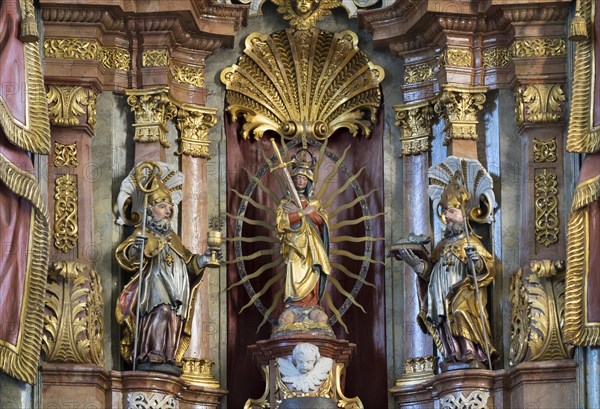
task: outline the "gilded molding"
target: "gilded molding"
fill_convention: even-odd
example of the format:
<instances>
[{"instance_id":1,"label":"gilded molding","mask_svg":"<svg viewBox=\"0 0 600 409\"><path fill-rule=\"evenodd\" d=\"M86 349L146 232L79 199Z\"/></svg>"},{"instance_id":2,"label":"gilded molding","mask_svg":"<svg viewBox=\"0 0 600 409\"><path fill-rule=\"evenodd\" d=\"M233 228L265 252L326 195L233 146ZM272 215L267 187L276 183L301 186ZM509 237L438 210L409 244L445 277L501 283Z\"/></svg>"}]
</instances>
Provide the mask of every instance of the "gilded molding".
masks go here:
<instances>
[{"instance_id":1,"label":"gilded molding","mask_svg":"<svg viewBox=\"0 0 600 409\"><path fill-rule=\"evenodd\" d=\"M127 394L128 408L145 409L179 409L179 402L175 396L171 395L152 392L131 392Z\"/></svg>"},{"instance_id":2,"label":"gilded molding","mask_svg":"<svg viewBox=\"0 0 600 409\"><path fill-rule=\"evenodd\" d=\"M338 399L337 405L339 408L358 409L364 409L364 406L362 402L359 397L347 398L342 391L342 381L341 376L345 373L345 369L344 364L339 363L335 363L336 368L335 385L336 390Z\"/></svg>"},{"instance_id":3,"label":"gilded molding","mask_svg":"<svg viewBox=\"0 0 600 409\"><path fill-rule=\"evenodd\" d=\"M549 141L540 140L533 138L533 160L535 163L552 162L557 162L557 148L556 139L548 140Z\"/></svg>"},{"instance_id":4,"label":"gilded molding","mask_svg":"<svg viewBox=\"0 0 600 409\"><path fill-rule=\"evenodd\" d=\"M262 396L258 399L254 399L250 398L245 402L244 409L265 408L269 408L269 396L270 390L269 386L270 382L270 369L269 365L261 365L261 369L264 374L265 384L265 389Z\"/></svg>"},{"instance_id":5,"label":"gilded molding","mask_svg":"<svg viewBox=\"0 0 600 409\"><path fill-rule=\"evenodd\" d=\"M44 54L46 58L61 59L90 60L98 60L104 67L124 71L129 71L131 57L127 49L115 47L102 47L96 40L90 41L67 38L61 39L46 39L44 42Z\"/></svg>"},{"instance_id":6,"label":"gilded molding","mask_svg":"<svg viewBox=\"0 0 600 409\"><path fill-rule=\"evenodd\" d=\"M77 201L78 195L76 178L68 173L57 178L55 182L55 192L54 196L55 200L54 233L54 243L55 247L65 253L68 252L76 247L78 238L78 206Z\"/></svg>"},{"instance_id":7,"label":"gilded molding","mask_svg":"<svg viewBox=\"0 0 600 409\"><path fill-rule=\"evenodd\" d=\"M169 55L169 51L166 49L149 49L142 52L142 67L168 67L170 59Z\"/></svg>"},{"instance_id":8,"label":"gilded molding","mask_svg":"<svg viewBox=\"0 0 600 409\"><path fill-rule=\"evenodd\" d=\"M431 101L426 101L415 104L399 105L393 107L396 113L396 125L400 127L401 131L402 155L417 155L425 152L429 152L431 148L430 141L433 136L432 129L434 118L433 106Z\"/></svg>"},{"instance_id":9,"label":"gilded molding","mask_svg":"<svg viewBox=\"0 0 600 409\"><path fill-rule=\"evenodd\" d=\"M490 393L486 391L475 390L470 392L467 396L461 392L454 394L450 394L442 396L439 401L440 405L440 409L461 409L465 408L474 409L485 409L489 407L488 404Z\"/></svg>"},{"instance_id":10,"label":"gilded molding","mask_svg":"<svg viewBox=\"0 0 600 409\"><path fill-rule=\"evenodd\" d=\"M201 107L181 107L178 111L178 117L177 126L181 133L180 145L178 153L195 157L206 158L210 158L209 150L210 144L208 137L209 130L217 123L216 109L205 108Z\"/></svg>"},{"instance_id":11,"label":"gilded molding","mask_svg":"<svg viewBox=\"0 0 600 409\"><path fill-rule=\"evenodd\" d=\"M483 109L483 105L486 99L486 95L487 87L466 87L451 85L444 85L444 91L434 106L435 112L443 117L446 123L446 135L444 144L449 144L451 140L477 140L477 134L476 127L478 122L477 117L477 113Z\"/></svg>"},{"instance_id":12,"label":"gilded molding","mask_svg":"<svg viewBox=\"0 0 600 409\"><path fill-rule=\"evenodd\" d=\"M510 53L513 58L534 58L551 57L566 56L566 41L562 38L536 38L534 39L526 39L516 40L511 44Z\"/></svg>"},{"instance_id":13,"label":"gilded molding","mask_svg":"<svg viewBox=\"0 0 600 409\"><path fill-rule=\"evenodd\" d=\"M383 69L373 64L363 52L358 49L358 35L348 30L336 33L327 32L316 29L301 31L288 29L270 34L253 33L247 37L244 54L235 65L224 69L221 73L221 80L226 86L226 105L233 121L243 116L242 136L245 140L252 136L258 141L266 131L271 130L288 139L306 135L321 140L326 139L340 128L347 128L354 137L360 131L364 136L369 137L382 102L380 83L384 77ZM292 60L282 60L282 56L291 56Z\"/></svg>"},{"instance_id":14,"label":"gilded molding","mask_svg":"<svg viewBox=\"0 0 600 409\"><path fill-rule=\"evenodd\" d=\"M47 99L49 107L49 116L51 124L59 126L74 126L79 124L79 116L86 115L88 124L92 130L95 128L96 120L96 94L92 89L79 86L48 85Z\"/></svg>"},{"instance_id":15,"label":"gilded molding","mask_svg":"<svg viewBox=\"0 0 600 409\"><path fill-rule=\"evenodd\" d=\"M411 84L423 82L428 80L434 75L435 69L434 65L426 64L419 64L421 65L406 66L404 72L404 84Z\"/></svg>"},{"instance_id":16,"label":"gilded molding","mask_svg":"<svg viewBox=\"0 0 600 409\"><path fill-rule=\"evenodd\" d=\"M437 366L437 357L431 356L424 356L422 357L410 358L404 361L404 372L400 378L395 382L396 386L414 385L415 384L421 383L431 378L435 375Z\"/></svg>"},{"instance_id":17,"label":"gilded molding","mask_svg":"<svg viewBox=\"0 0 600 409\"><path fill-rule=\"evenodd\" d=\"M183 368L182 379L193 385L206 387L209 388L219 388L220 386L219 382L212 376L212 369L214 365L213 361L209 359L188 358L187 357L182 359Z\"/></svg>"},{"instance_id":18,"label":"gilded molding","mask_svg":"<svg viewBox=\"0 0 600 409\"><path fill-rule=\"evenodd\" d=\"M77 158L77 144L61 144L55 141L54 148L54 166L58 168L63 167L70 167L72 168L77 167L78 163Z\"/></svg>"},{"instance_id":19,"label":"gilded molding","mask_svg":"<svg viewBox=\"0 0 600 409\"><path fill-rule=\"evenodd\" d=\"M46 294L44 321L44 332L42 340L42 349L45 354L45 361L50 362L92 364L103 365L104 359L103 344L104 340L102 288L100 278L95 270L89 268L85 265L75 261L60 261L54 263L49 272Z\"/></svg>"},{"instance_id":20,"label":"gilded molding","mask_svg":"<svg viewBox=\"0 0 600 409\"><path fill-rule=\"evenodd\" d=\"M592 36L588 36L588 40L576 42L573 73L573 82L566 148L568 152L589 153L600 151L600 128L594 128L591 108L593 104L592 99L593 94L595 70L599 68L594 66L594 46ZM593 4L592 0L578 0L578 10L588 27L593 27L592 12Z\"/></svg>"},{"instance_id":21,"label":"gilded molding","mask_svg":"<svg viewBox=\"0 0 600 409\"><path fill-rule=\"evenodd\" d=\"M562 120L564 109L563 104L566 99L561 84L543 84L529 84L518 87L515 93L516 103L516 120L519 125L526 123L554 122Z\"/></svg>"},{"instance_id":22,"label":"gilded molding","mask_svg":"<svg viewBox=\"0 0 600 409\"><path fill-rule=\"evenodd\" d=\"M166 137L166 122L174 118L177 113L177 109L168 96L168 88L161 87L159 88L136 90L126 90L125 92L128 96L127 101L135 115L134 134L134 141L142 143L159 142L165 147L171 147Z\"/></svg>"},{"instance_id":23,"label":"gilded molding","mask_svg":"<svg viewBox=\"0 0 600 409\"><path fill-rule=\"evenodd\" d=\"M447 47L440 55L439 64L440 67L446 66L463 67L472 67L472 54L470 49L454 48Z\"/></svg>"},{"instance_id":24,"label":"gilded molding","mask_svg":"<svg viewBox=\"0 0 600 409\"><path fill-rule=\"evenodd\" d=\"M505 47L497 47L499 48L488 49L483 52L483 67L487 69L496 68L501 68L507 66L511 61L511 53L509 48Z\"/></svg>"},{"instance_id":25,"label":"gilded molding","mask_svg":"<svg viewBox=\"0 0 600 409\"><path fill-rule=\"evenodd\" d=\"M511 323L511 344L509 360L510 365L514 366L523 361L537 361L567 359L572 357L573 346L566 345L563 339L563 329L565 314L565 262L553 260L536 260L529 263L530 273L524 277L522 269L518 269L511 277L510 296L512 302Z\"/></svg>"},{"instance_id":26,"label":"gilded molding","mask_svg":"<svg viewBox=\"0 0 600 409\"><path fill-rule=\"evenodd\" d=\"M535 176L534 190L535 204L535 236L537 242L547 247L557 242L559 238L558 192L558 179L555 172L544 168L543 171Z\"/></svg>"},{"instance_id":27,"label":"gilded molding","mask_svg":"<svg viewBox=\"0 0 600 409\"><path fill-rule=\"evenodd\" d=\"M204 72L204 67L195 67L184 65L174 63L176 62L170 61L169 68L172 79L177 83L188 84L200 88L204 87L205 83Z\"/></svg>"}]
</instances>

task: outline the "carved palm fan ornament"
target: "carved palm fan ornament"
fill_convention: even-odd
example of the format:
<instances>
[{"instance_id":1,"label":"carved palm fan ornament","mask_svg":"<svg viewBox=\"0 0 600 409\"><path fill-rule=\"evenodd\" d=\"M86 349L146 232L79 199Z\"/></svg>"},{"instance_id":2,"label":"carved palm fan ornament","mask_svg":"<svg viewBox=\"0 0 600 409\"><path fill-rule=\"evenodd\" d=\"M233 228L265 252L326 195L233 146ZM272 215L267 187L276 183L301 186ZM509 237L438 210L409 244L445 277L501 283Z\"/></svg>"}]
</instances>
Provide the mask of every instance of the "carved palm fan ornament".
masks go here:
<instances>
[{"instance_id":1,"label":"carved palm fan ornament","mask_svg":"<svg viewBox=\"0 0 600 409\"><path fill-rule=\"evenodd\" d=\"M332 244L331 254L358 260L362 263L360 271L350 271L340 262L332 261L332 266L337 273L352 278L355 283L353 290L346 291L332 273L328 279L329 285L343 295L345 301L336 307L327 290L323 301L333 314L329 321L330 326L339 321L347 330L341 318L351 303L365 310L354 300L362 284L373 285L365 281L365 277L371 263L382 263L371 258L373 242L384 239L371 237L371 221L383 214L370 214L366 201L374 191L364 194L356 180L364 169L352 173L344 163L345 152L340 158L327 149L327 139L339 129L345 128L354 136L370 136L383 100L379 83L384 79L384 69L372 63L358 47L358 36L350 31L331 33L309 26L326 14L319 6L310 17L291 16L293 10L282 2L274 2L287 13L285 17L295 27L270 34L253 33L246 38L244 52L237 63L221 71L221 80L226 86L225 103L233 121L241 120L242 139L259 139L267 132L274 132L281 137L284 157L302 142L302 148L309 146L319 151L316 173L326 157L333 170L318 186L316 196L330 213ZM264 317L259 329L267 320L274 325L278 324L271 315L282 297L283 289L275 294L267 308L260 299L275 283L283 280L284 266L275 232L275 211L252 198L259 192L277 203L285 193L285 185L279 179L280 193L276 192L264 184L262 178L275 160L275 156L263 155L266 161L256 174L247 171L250 182L245 192L232 191L241 201L238 215L227 214L235 221L234 243L235 259L229 262L236 264L241 279L230 287L243 284L251 299L242 309L254 304ZM242 237L243 224L258 225L270 232L268 236ZM334 220L340 213L354 206L360 206L362 214L354 220ZM264 264L255 271L246 271L245 261L271 255L272 261ZM330 180L336 175L344 177L345 181L340 188L324 197ZM257 291L252 287L251 280L267 273L271 278ZM360 255L344 250L344 242L365 244ZM364 237L350 237L340 233L349 227L359 225ZM347 203L337 203L342 192L349 189L354 190L354 199ZM247 218L246 210L250 205L265 216L260 220ZM243 255L242 242L255 242L253 253ZM327 2L327 10L336 6Z\"/></svg>"}]
</instances>

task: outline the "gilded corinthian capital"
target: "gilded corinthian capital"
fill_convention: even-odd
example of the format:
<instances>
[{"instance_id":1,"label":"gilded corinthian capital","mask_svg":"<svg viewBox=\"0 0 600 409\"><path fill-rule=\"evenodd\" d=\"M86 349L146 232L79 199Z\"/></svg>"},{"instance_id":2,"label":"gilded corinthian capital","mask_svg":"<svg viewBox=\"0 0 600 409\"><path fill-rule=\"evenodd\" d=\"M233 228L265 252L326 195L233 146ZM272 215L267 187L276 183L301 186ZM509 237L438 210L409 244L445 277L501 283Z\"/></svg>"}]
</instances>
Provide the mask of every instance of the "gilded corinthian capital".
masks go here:
<instances>
[{"instance_id":1,"label":"gilded corinthian capital","mask_svg":"<svg viewBox=\"0 0 600 409\"><path fill-rule=\"evenodd\" d=\"M400 127L402 134L400 138L402 145L402 156L415 155L430 151L430 143L432 136L433 110L432 100L420 101L422 102L393 106L396 113L396 125Z\"/></svg>"},{"instance_id":2,"label":"gilded corinthian capital","mask_svg":"<svg viewBox=\"0 0 600 409\"><path fill-rule=\"evenodd\" d=\"M210 142L208 139L209 130L217 123L216 109L196 106L185 106L179 109L177 126L181 133L179 153L193 157L210 158L209 150Z\"/></svg>"},{"instance_id":3,"label":"gilded corinthian capital","mask_svg":"<svg viewBox=\"0 0 600 409\"><path fill-rule=\"evenodd\" d=\"M134 141L146 143L149 142L159 142L166 148L171 147L166 137L167 130L166 123L176 115L177 109L168 96L168 87L158 87L158 88L135 90L126 90L125 92L128 96L127 101L135 115L135 124L133 125L135 130Z\"/></svg>"},{"instance_id":4,"label":"gilded corinthian capital","mask_svg":"<svg viewBox=\"0 0 600 409\"><path fill-rule=\"evenodd\" d=\"M483 109L483 105L486 99L485 92L487 91L487 87L478 86L474 87L448 84L444 86L444 90L434 108L436 113L442 116L446 123L446 137L444 143L445 145L449 144L451 140L477 140L477 136L476 127L478 123L477 117L477 113Z\"/></svg>"}]
</instances>

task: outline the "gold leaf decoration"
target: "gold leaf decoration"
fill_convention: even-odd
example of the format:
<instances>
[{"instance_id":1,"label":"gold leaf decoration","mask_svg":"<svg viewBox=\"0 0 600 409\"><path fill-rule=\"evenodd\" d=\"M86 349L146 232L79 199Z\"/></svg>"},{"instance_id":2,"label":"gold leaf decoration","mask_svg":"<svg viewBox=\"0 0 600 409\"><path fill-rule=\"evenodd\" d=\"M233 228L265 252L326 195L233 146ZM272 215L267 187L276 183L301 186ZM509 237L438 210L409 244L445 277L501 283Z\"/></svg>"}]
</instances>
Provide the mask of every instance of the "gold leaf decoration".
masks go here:
<instances>
[{"instance_id":1,"label":"gold leaf decoration","mask_svg":"<svg viewBox=\"0 0 600 409\"><path fill-rule=\"evenodd\" d=\"M558 121L562 119L563 108L561 103L567 100L560 84L527 84L518 88L516 93L517 115L517 123L522 124L526 122L537 123Z\"/></svg>"},{"instance_id":2,"label":"gold leaf decoration","mask_svg":"<svg viewBox=\"0 0 600 409\"><path fill-rule=\"evenodd\" d=\"M376 114L381 105L382 96L379 84L384 78L383 69L373 64L364 53L357 48L358 36L350 31L343 31L335 34L314 29L304 31L288 29L270 35L254 33L247 37L244 53L236 64L223 70L220 76L227 89L226 97L227 109L235 122L241 115L245 120L242 128L244 140L252 137L259 140L266 130L271 130L288 139L306 134L320 140L326 139L338 129L347 128L355 137L359 132L368 137L377 118Z\"/></svg>"},{"instance_id":3,"label":"gold leaf decoration","mask_svg":"<svg viewBox=\"0 0 600 409\"><path fill-rule=\"evenodd\" d=\"M547 247L557 242L559 233L558 198L558 179L556 173L545 168L543 171L535 176L534 190L535 202L535 233L537 242Z\"/></svg>"},{"instance_id":4,"label":"gold leaf decoration","mask_svg":"<svg viewBox=\"0 0 600 409\"><path fill-rule=\"evenodd\" d=\"M510 51L512 57L521 58L530 58L534 57L539 58L547 57L564 56L566 55L566 41L561 38L536 38L534 39L526 39L514 41L511 46Z\"/></svg>"},{"instance_id":5,"label":"gold leaf decoration","mask_svg":"<svg viewBox=\"0 0 600 409\"><path fill-rule=\"evenodd\" d=\"M527 352L527 342L529 338L530 330L530 307L528 303L527 295L524 289L522 278L523 278L523 272L520 267L510 278L510 298L512 306L511 312L510 335L509 358L509 365L514 366L523 361Z\"/></svg>"},{"instance_id":6,"label":"gold leaf decoration","mask_svg":"<svg viewBox=\"0 0 600 409\"><path fill-rule=\"evenodd\" d=\"M159 142L165 147L171 147L166 135L167 131L165 124L177 114L177 108L171 101L168 95L168 88L164 87L157 88L136 90L126 90L125 92L128 96L127 101L135 115L134 134L134 141L144 143L155 142Z\"/></svg>"},{"instance_id":7,"label":"gold leaf decoration","mask_svg":"<svg viewBox=\"0 0 600 409\"><path fill-rule=\"evenodd\" d=\"M442 66L467 67L472 67L472 54L470 49L451 48L447 48L440 56L439 65Z\"/></svg>"},{"instance_id":8,"label":"gold leaf decoration","mask_svg":"<svg viewBox=\"0 0 600 409\"><path fill-rule=\"evenodd\" d=\"M60 261L54 263L49 272L46 294L44 321L44 332L42 340L42 347L46 362L77 363L102 365L104 360L103 343L103 309L102 288L99 277L96 272L85 265L74 261Z\"/></svg>"},{"instance_id":9,"label":"gold leaf decoration","mask_svg":"<svg viewBox=\"0 0 600 409\"><path fill-rule=\"evenodd\" d=\"M325 0L306 2L301 7L309 7L306 9L300 9L299 2L295 0L272 0L273 3L278 6L277 11L281 14L283 14L284 19L289 21L291 27L301 30L305 30L314 28L316 23L327 16L331 15L331 9L341 6L342 2L341 0Z\"/></svg>"},{"instance_id":10,"label":"gold leaf decoration","mask_svg":"<svg viewBox=\"0 0 600 409\"><path fill-rule=\"evenodd\" d=\"M539 140L534 138L533 143L533 156L534 162L538 163L545 162L557 162L557 148L556 139L548 140L549 141Z\"/></svg>"},{"instance_id":11,"label":"gold leaf decoration","mask_svg":"<svg viewBox=\"0 0 600 409\"><path fill-rule=\"evenodd\" d=\"M55 182L55 211L54 234L54 243L55 247L65 253L75 248L77 244L78 234L77 182L74 176L67 174L58 177Z\"/></svg>"},{"instance_id":12,"label":"gold leaf decoration","mask_svg":"<svg viewBox=\"0 0 600 409\"><path fill-rule=\"evenodd\" d=\"M196 87L200 88L204 87L205 83L204 75L204 71L203 67L195 67L184 65L177 64L172 62L169 67L171 76L175 82L180 83L192 85Z\"/></svg>"},{"instance_id":13,"label":"gold leaf decoration","mask_svg":"<svg viewBox=\"0 0 600 409\"><path fill-rule=\"evenodd\" d=\"M129 71L130 67L130 60L131 58L129 52L125 49L114 47L106 47L99 50L98 58L104 67L124 71Z\"/></svg>"},{"instance_id":14,"label":"gold leaf decoration","mask_svg":"<svg viewBox=\"0 0 600 409\"><path fill-rule=\"evenodd\" d=\"M61 144L56 142L54 146L54 166L58 168L59 167L77 167L78 163L77 158L77 148L76 144Z\"/></svg>"},{"instance_id":15,"label":"gold leaf decoration","mask_svg":"<svg viewBox=\"0 0 600 409\"><path fill-rule=\"evenodd\" d=\"M178 109L178 117L177 126L181 132L181 141L178 153L195 157L210 158L209 150L210 142L208 139L208 132L217 122L216 109L200 107L191 108L187 107Z\"/></svg>"},{"instance_id":16,"label":"gold leaf decoration","mask_svg":"<svg viewBox=\"0 0 600 409\"><path fill-rule=\"evenodd\" d=\"M419 64L421 65L410 66L406 66L404 72L404 84L412 84L426 81L432 77L434 73L434 66L427 64Z\"/></svg>"},{"instance_id":17,"label":"gold leaf decoration","mask_svg":"<svg viewBox=\"0 0 600 409\"><path fill-rule=\"evenodd\" d=\"M432 101L419 102L421 103L393 106L396 113L396 123L400 128L402 132L400 139L402 142L402 155L415 155L430 151L430 141L433 136L432 132L432 128L434 117Z\"/></svg>"},{"instance_id":18,"label":"gold leaf decoration","mask_svg":"<svg viewBox=\"0 0 600 409\"><path fill-rule=\"evenodd\" d=\"M100 46L97 41L90 41L71 39L46 39L44 42L44 54L46 58L65 59L92 60L97 59Z\"/></svg>"},{"instance_id":19,"label":"gold leaf decoration","mask_svg":"<svg viewBox=\"0 0 600 409\"><path fill-rule=\"evenodd\" d=\"M164 49L152 49L143 51L142 56L142 67L167 67L169 64L169 54L168 50Z\"/></svg>"},{"instance_id":20,"label":"gold leaf decoration","mask_svg":"<svg viewBox=\"0 0 600 409\"><path fill-rule=\"evenodd\" d=\"M505 47L492 48L494 49L485 50L483 53L483 68L501 68L506 66L510 63L511 59L511 54L509 49Z\"/></svg>"}]
</instances>

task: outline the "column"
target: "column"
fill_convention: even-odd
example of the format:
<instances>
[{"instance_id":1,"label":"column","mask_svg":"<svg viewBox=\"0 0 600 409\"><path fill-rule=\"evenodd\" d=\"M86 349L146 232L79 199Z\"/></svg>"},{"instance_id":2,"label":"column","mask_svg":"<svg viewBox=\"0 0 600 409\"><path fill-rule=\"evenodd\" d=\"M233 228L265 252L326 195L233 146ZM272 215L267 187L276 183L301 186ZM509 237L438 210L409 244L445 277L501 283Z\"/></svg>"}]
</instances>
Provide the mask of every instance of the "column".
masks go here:
<instances>
[{"instance_id":1,"label":"column","mask_svg":"<svg viewBox=\"0 0 600 409\"><path fill-rule=\"evenodd\" d=\"M181 231L183 243L194 253L202 253L206 250L208 218L207 162L210 157L209 148L208 132L217 123L216 109L207 108L194 105L184 105L179 109L177 125L181 133L179 152L182 154L182 170L185 179L183 190L184 201L182 203L182 227ZM208 387L219 388L219 382L212 376L212 368L214 363L210 358L210 335L208 331L212 328L209 307L209 280L206 276L196 289L197 294L194 316L194 320L191 324L191 338L195 341L190 344L183 358L183 378L193 384ZM214 271L206 270L205 274L212 274Z\"/></svg>"},{"instance_id":2,"label":"column","mask_svg":"<svg viewBox=\"0 0 600 409\"><path fill-rule=\"evenodd\" d=\"M166 136L167 132L166 123L176 116L177 110L176 106L172 103L168 95L169 87L155 87L153 88L126 90L125 93L128 96L127 101L134 113L135 118L134 129L134 141L136 142L134 163L137 163L148 160L154 160L165 161L166 157L165 149L171 146Z\"/></svg>"},{"instance_id":3,"label":"column","mask_svg":"<svg viewBox=\"0 0 600 409\"><path fill-rule=\"evenodd\" d=\"M483 108L486 98L485 93L488 87L476 86L468 86L449 84L443 85L443 91L438 101L435 105L435 112L443 117L446 123L445 131L446 133L444 144L448 146L448 156L454 156L477 159L477 126L478 122L477 115Z\"/></svg>"},{"instance_id":4,"label":"column","mask_svg":"<svg viewBox=\"0 0 600 409\"><path fill-rule=\"evenodd\" d=\"M410 233L422 234L431 236L430 213L430 206L427 192L428 188L428 182L427 171L429 167L429 154L431 150L432 126L434 120L432 100L394 106L396 113L396 123L400 128L402 134L400 138L402 145L404 211L403 215L404 225L404 238ZM420 312L417 290L417 276L407 264L403 263L403 270L404 283L404 363L405 369L403 375L397 380L396 385L400 387L417 384L433 376L437 365L434 357L433 342L429 335L423 333L416 323L416 318Z\"/></svg>"}]
</instances>

